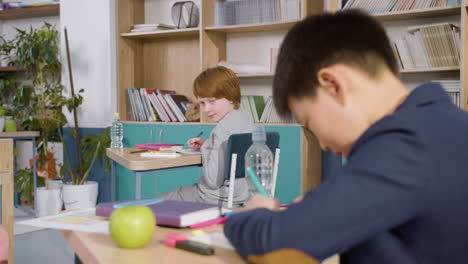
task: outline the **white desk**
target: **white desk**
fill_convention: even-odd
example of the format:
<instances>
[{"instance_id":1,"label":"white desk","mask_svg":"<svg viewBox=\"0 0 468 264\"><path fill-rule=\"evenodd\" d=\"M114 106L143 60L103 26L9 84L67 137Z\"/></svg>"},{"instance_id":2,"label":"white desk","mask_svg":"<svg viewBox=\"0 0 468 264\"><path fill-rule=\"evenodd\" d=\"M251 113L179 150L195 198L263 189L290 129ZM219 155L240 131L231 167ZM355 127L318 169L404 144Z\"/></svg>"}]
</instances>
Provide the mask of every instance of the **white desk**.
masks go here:
<instances>
[{"instance_id":1,"label":"white desk","mask_svg":"<svg viewBox=\"0 0 468 264\"><path fill-rule=\"evenodd\" d=\"M128 169L135 172L136 179L135 188L135 199L141 199L141 177L143 174L161 171L191 167L199 167L202 163L201 155L180 154L182 156L175 158L151 158L141 157L139 153L129 153L138 149L133 148L113 149L108 148L106 150L106 155L112 160L111 175L111 200L115 201L116 178L115 167L115 162L116 162Z\"/></svg>"}]
</instances>

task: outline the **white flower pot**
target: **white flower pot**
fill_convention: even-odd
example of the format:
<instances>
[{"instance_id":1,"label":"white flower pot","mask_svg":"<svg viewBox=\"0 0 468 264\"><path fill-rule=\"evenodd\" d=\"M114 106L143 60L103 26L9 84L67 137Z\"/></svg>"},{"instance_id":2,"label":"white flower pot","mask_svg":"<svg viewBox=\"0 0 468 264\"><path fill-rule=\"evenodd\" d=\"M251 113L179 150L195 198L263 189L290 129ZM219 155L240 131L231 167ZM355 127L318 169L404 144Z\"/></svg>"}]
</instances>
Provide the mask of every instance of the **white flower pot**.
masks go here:
<instances>
[{"instance_id":1,"label":"white flower pot","mask_svg":"<svg viewBox=\"0 0 468 264\"><path fill-rule=\"evenodd\" d=\"M38 187L36 191L36 204L35 213L37 217L39 217L58 214L62 209L63 204L62 197L62 188L51 188L47 189L46 187Z\"/></svg>"},{"instance_id":2,"label":"white flower pot","mask_svg":"<svg viewBox=\"0 0 468 264\"><path fill-rule=\"evenodd\" d=\"M5 121L5 117L0 117L0 132L3 132L4 128Z\"/></svg>"},{"instance_id":3,"label":"white flower pot","mask_svg":"<svg viewBox=\"0 0 468 264\"><path fill-rule=\"evenodd\" d=\"M69 183L65 183L62 188L63 190L63 195L65 207L66 210L92 208L96 206L98 191L98 183L94 181L88 181L81 185L73 185Z\"/></svg>"}]
</instances>

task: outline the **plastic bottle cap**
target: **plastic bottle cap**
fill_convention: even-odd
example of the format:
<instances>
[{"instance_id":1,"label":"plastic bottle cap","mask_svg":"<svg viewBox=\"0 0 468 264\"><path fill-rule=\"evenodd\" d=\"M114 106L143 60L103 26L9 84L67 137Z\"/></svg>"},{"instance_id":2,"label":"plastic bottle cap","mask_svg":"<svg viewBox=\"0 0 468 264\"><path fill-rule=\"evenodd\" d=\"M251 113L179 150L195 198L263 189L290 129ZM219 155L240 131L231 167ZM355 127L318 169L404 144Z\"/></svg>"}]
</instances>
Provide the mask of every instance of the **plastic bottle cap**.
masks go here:
<instances>
[{"instance_id":1,"label":"plastic bottle cap","mask_svg":"<svg viewBox=\"0 0 468 264\"><path fill-rule=\"evenodd\" d=\"M115 113L114 116L116 118L120 118L119 113Z\"/></svg>"},{"instance_id":2,"label":"plastic bottle cap","mask_svg":"<svg viewBox=\"0 0 468 264\"><path fill-rule=\"evenodd\" d=\"M265 130L263 126L256 126L254 131L252 135L252 141L255 142L266 142L266 135Z\"/></svg>"}]
</instances>

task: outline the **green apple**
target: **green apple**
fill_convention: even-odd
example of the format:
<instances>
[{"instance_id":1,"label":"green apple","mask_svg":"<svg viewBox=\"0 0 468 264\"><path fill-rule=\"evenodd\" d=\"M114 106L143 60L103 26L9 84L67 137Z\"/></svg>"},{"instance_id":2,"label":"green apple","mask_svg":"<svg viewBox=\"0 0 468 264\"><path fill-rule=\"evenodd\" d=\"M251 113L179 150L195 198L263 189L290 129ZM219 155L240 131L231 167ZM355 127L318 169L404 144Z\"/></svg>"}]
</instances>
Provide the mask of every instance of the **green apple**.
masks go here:
<instances>
[{"instance_id":1,"label":"green apple","mask_svg":"<svg viewBox=\"0 0 468 264\"><path fill-rule=\"evenodd\" d=\"M155 230L156 220L154 215L150 208L146 206L127 206L114 210L109 219L109 227L111 236L113 240L119 247L131 249L144 247L151 239Z\"/></svg>"}]
</instances>

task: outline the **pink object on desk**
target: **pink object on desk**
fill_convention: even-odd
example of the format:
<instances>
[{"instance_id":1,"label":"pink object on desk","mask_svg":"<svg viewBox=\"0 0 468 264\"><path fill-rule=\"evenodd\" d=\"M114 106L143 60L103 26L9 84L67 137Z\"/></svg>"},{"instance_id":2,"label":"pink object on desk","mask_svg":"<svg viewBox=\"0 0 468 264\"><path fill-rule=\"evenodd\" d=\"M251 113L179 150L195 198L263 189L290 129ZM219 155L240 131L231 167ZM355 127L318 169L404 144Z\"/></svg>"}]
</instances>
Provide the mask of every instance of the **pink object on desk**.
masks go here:
<instances>
[{"instance_id":1,"label":"pink object on desk","mask_svg":"<svg viewBox=\"0 0 468 264\"><path fill-rule=\"evenodd\" d=\"M134 148L150 150L158 150L156 151L163 150L178 150L183 148L183 144L179 144L161 143L146 143L144 144L136 144L135 143Z\"/></svg>"},{"instance_id":2,"label":"pink object on desk","mask_svg":"<svg viewBox=\"0 0 468 264\"><path fill-rule=\"evenodd\" d=\"M226 222L227 218L225 217L221 217L216 219L215 219L191 225L190 224L190 228L200 228L217 224L222 224Z\"/></svg>"}]
</instances>

